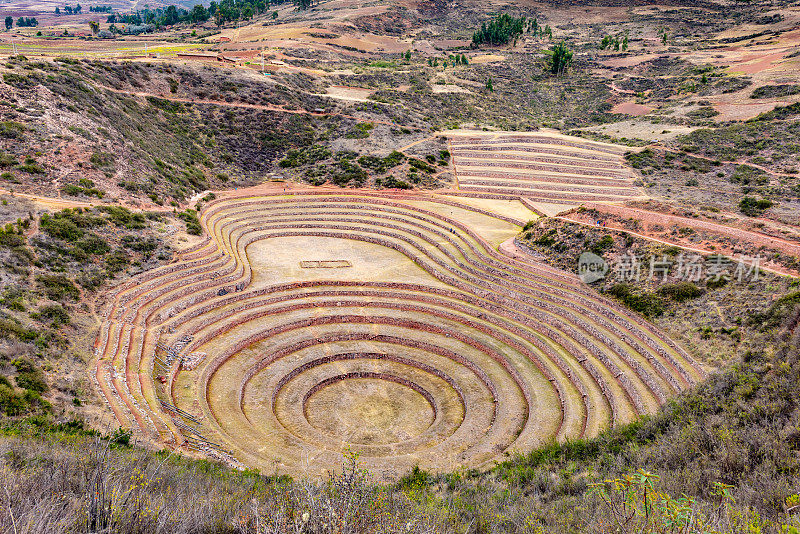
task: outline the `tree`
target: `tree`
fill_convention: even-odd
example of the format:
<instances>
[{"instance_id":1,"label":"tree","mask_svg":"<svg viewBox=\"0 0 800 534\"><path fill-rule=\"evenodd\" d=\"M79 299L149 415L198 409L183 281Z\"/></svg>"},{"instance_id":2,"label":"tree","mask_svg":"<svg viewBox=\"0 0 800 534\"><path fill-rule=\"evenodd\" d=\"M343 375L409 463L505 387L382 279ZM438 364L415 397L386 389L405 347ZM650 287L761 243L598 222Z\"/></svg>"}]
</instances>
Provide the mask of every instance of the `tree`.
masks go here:
<instances>
[{"instance_id":1,"label":"tree","mask_svg":"<svg viewBox=\"0 0 800 534\"><path fill-rule=\"evenodd\" d=\"M88 22L92 35L96 35L99 31L99 23L93 20Z\"/></svg>"},{"instance_id":2,"label":"tree","mask_svg":"<svg viewBox=\"0 0 800 534\"><path fill-rule=\"evenodd\" d=\"M192 22L197 23L204 22L209 19L209 14L206 8L202 4L198 4L194 6L191 12L191 18Z\"/></svg>"},{"instance_id":3,"label":"tree","mask_svg":"<svg viewBox=\"0 0 800 534\"><path fill-rule=\"evenodd\" d=\"M273 12L272 13L271 18L274 20L278 18L278 13L279 12L275 11Z\"/></svg>"},{"instance_id":4,"label":"tree","mask_svg":"<svg viewBox=\"0 0 800 534\"><path fill-rule=\"evenodd\" d=\"M538 22L538 18L534 18L530 20L528 27L528 32L532 32L535 38L539 29Z\"/></svg>"},{"instance_id":5,"label":"tree","mask_svg":"<svg viewBox=\"0 0 800 534\"><path fill-rule=\"evenodd\" d=\"M480 30L473 34L473 46L477 46L481 44L499 45L514 41L522 34L525 28L526 21L525 17L516 18L504 13L493 19L487 24L483 23Z\"/></svg>"},{"instance_id":6,"label":"tree","mask_svg":"<svg viewBox=\"0 0 800 534\"><path fill-rule=\"evenodd\" d=\"M486 84L486 88L489 92L493 92L493 81L491 77L489 77Z\"/></svg>"},{"instance_id":7,"label":"tree","mask_svg":"<svg viewBox=\"0 0 800 534\"><path fill-rule=\"evenodd\" d=\"M17 27L33 27L38 26L38 20L34 17L20 17L17 21Z\"/></svg>"},{"instance_id":8,"label":"tree","mask_svg":"<svg viewBox=\"0 0 800 534\"><path fill-rule=\"evenodd\" d=\"M60 9L61 8L57 7L55 9L55 15L60 15Z\"/></svg>"},{"instance_id":9,"label":"tree","mask_svg":"<svg viewBox=\"0 0 800 534\"><path fill-rule=\"evenodd\" d=\"M164 16L164 25L173 25L179 21L179 19L176 6L170 4L165 11Z\"/></svg>"},{"instance_id":10,"label":"tree","mask_svg":"<svg viewBox=\"0 0 800 534\"><path fill-rule=\"evenodd\" d=\"M550 56L548 70L553 74L560 75L571 65L573 58L573 53L566 45L563 41L554 45L549 52Z\"/></svg>"},{"instance_id":11,"label":"tree","mask_svg":"<svg viewBox=\"0 0 800 534\"><path fill-rule=\"evenodd\" d=\"M464 65L468 65L469 63L467 58L463 53L461 56L461 64Z\"/></svg>"},{"instance_id":12,"label":"tree","mask_svg":"<svg viewBox=\"0 0 800 534\"><path fill-rule=\"evenodd\" d=\"M295 5L301 10L305 10L311 8L315 0L293 0Z\"/></svg>"},{"instance_id":13,"label":"tree","mask_svg":"<svg viewBox=\"0 0 800 534\"><path fill-rule=\"evenodd\" d=\"M6 30L10 30L12 28L13 24L13 18L10 16L6 16L5 19L5 26Z\"/></svg>"}]
</instances>

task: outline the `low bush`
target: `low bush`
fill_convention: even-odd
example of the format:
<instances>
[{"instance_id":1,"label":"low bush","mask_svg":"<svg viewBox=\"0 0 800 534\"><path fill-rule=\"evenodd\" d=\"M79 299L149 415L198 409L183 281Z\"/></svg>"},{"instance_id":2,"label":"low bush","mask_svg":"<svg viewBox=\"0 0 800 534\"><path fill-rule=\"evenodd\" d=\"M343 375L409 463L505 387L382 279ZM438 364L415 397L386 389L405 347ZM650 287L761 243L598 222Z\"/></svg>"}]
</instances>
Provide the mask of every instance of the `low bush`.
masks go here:
<instances>
[{"instance_id":1,"label":"low bush","mask_svg":"<svg viewBox=\"0 0 800 534\"><path fill-rule=\"evenodd\" d=\"M661 285L657 290L657 293L662 296L677 302L682 302L702 296L704 294L704 290L691 282L678 282Z\"/></svg>"},{"instance_id":2,"label":"low bush","mask_svg":"<svg viewBox=\"0 0 800 534\"><path fill-rule=\"evenodd\" d=\"M72 280L63 275L47 274L43 274L36 277L37 282L43 289L46 296L51 300L58 301L65 299L77 300L80 294L78 289L75 285Z\"/></svg>"},{"instance_id":3,"label":"low bush","mask_svg":"<svg viewBox=\"0 0 800 534\"><path fill-rule=\"evenodd\" d=\"M768 209L773 206L773 202L767 199L758 199L749 196L745 196L739 201L739 210L746 215L753 217L759 216Z\"/></svg>"},{"instance_id":4,"label":"low bush","mask_svg":"<svg viewBox=\"0 0 800 534\"><path fill-rule=\"evenodd\" d=\"M637 289L627 284L621 283L617 283L608 290L608 293L618 299L629 308L647 317L654 317L663 314L665 307L663 300L657 295L647 291Z\"/></svg>"},{"instance_id":5,"label":"low bush","mask_svg":"<svg viewBox=\"0 0 800 534\"><path fill-rule=\"evenodd\" d=\"M186 226L186 230L188 234L195 235L202 235L202 228L198 216L197 211L192 209L187 209L187 210L178 214L178 217L185 222Z\"/></svg>"}]
</instances>

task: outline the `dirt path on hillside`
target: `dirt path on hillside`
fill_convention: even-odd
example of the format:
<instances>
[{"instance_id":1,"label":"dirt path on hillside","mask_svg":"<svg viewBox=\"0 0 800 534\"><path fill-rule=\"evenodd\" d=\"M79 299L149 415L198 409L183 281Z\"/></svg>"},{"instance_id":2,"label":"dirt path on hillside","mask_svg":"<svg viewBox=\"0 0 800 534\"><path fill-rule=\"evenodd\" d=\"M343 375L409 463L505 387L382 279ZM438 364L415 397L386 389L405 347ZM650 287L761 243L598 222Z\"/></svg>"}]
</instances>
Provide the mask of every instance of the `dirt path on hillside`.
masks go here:
<instances>
[{"instance_id":1,"label":"dirt path on hillside","mask_svg":"<svg viewBox=\"0 0 800 534\"><path fill-rule=\"evenodd\" d=\"M212 105L217 106L242 108L281 113L308 115L318 117L329 117L334 116L354 120L358 122L380 124L391 126L399 126L391 121L383 121L375 119L369 119L346 114L331 112L315 112L302 109L288 109L281 106L253 104L238 102L228 102L216 100L204 99L194 99L170 96L159 94L144 92L122 90L100 85L96 86L114 93L143 98L150 97L175 102L190 104Z\"/></svg>"},{"instance_id":2,"label":"dirt path on hillside","mask_svg":"<svg viewBox=\"0 0 800 534\"><path fill-rule=\"evenodd\" d=\"M777 172L760 165L752 163L744 159L738 159L740 160L726 161L722 163L730 163L738 165L746 165L760 170L774 177L795 177L795 175ZM664 146L658 143L652 143L644 147L657 150L661 150L676 154L685 154L691 157L712 162L718 161L717 159L686 152Z\"/></svg>"},{"instance_id":3,"label":"dirt path on hillside","mask_svg":"<svg viewBox=\"0 0 800 534\"><path fill-rule=\"evenodd\" d=\"M695 252L704 256L708 256L721 253L720 249L712 250L689 246L685 244L675 241L669 241L642 233L635 232L621 226L606 224L601 227L594 223L584 221L573 215L562 215L553 217L555 219L592 228L598 228L625 233L637 237L650 241L670 246L674 246L686 251ZM759 264L759 269L763 271L782 276L790 276L794 277L799 276L797 272L772 264L766 266L763 262ZM733 258L732 251L725 251L727 256Z\"/></svg>"},{"instance_id":4,"label":"dirt path on hillside","mask_svg":"<svg viewBox=\"0 0 800 534\"><path fill-rule=\"evenodd\" d=\"M735 239L749 242L759 246L764 246L782 251L786 253L800 257L800 243L762 233L722 224L708 220L696 219L625 206L602 204L587 203L585 207L596 209L601 212L618 216L624 218L632 218L650 224L655 224L663 226L679 225L706 231Z\"/></svg>"}]
</instances>

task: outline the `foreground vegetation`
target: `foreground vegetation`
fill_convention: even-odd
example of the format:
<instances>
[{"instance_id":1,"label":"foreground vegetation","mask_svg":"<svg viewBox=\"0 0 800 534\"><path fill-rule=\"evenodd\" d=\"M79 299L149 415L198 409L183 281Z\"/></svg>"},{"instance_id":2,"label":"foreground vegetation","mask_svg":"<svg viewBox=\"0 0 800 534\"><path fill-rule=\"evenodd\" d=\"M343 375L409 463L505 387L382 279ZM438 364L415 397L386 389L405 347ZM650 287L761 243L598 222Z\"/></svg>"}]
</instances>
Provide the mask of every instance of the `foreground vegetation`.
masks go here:
<instances>
[{"instance_id":1,"label":"foreground vegetation","mask_svg":"<svg viewBox=\"0 0 800 534\"><path fill-rule=\"evenodd\" d=\"M191 461L166 452L153 453L131 445L124 432L102 437L77 423L55 424L40 416L4 424L0 438L2 501L1 527L4 532L99 532L482 532L795 532L800 523L800 461L798 386L800 380L800 310L779 305L767 325L780 322L775 351L754 352L692 391L670 401L657 415L602 433L598 438L551 445L514 457L485 472L463 471L435 475L416 469L393 485L375 484L369 474L359 469L357 456L345 455L343 467L320 483L230 469L205 461Z\"/></svg>"}]
</instances>

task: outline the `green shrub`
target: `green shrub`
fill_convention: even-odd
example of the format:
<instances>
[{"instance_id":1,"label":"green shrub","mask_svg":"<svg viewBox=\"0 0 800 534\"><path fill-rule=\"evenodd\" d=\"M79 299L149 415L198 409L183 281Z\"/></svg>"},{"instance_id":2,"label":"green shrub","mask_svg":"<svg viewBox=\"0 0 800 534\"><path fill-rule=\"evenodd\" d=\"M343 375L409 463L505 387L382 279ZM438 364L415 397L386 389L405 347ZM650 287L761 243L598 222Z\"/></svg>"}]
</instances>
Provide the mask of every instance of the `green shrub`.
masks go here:
<instances>
[{"instance_id":1,"label":"green shrub","mask_svg":"<svg viewBox=\"0 0 800 534\"><path fill-rule=\"evenodd\" d=\"M21 341L27 342L32 341L39 335L35 330L29 329L21 325L18 321L8 318L0 318L0 339L14 337Z\"/></svg>"},{"instance_id":2,"label":"green shrub","mask_svg":"<svg viewBox=\"0 0 800 534\"><path fill-rule=\"evenodd\" d=\"M778 299L763 313L757 313L752 316L751 321L754 324L760 325L762 328L767 329L779 326L789 314L793 312L800 304L800 291L787 294Z\"/></svg>"},{"instance_id":3,"label":"green shrub","mask_svg":"<svg viewBox=\"0 0 800 534\"><path fill-rule=\"evenodd\" d=\"M122 250L117 250L105 257L105 265L107 270L112 273L119 272L129 265L130 260L127 254Z\"/></svg>"},{"instance_id":4,"label":"green shrub","mask_svg":"<svg viewBox=\"0 0 800 534\"><path fill-rule=\"evenodd\" d=\"M739 201L739 210L746 215L754 217L758 216L774 205L771 200L765 199L757 199L753 197L745 196Z\"/></svg>"},{"instance_id":5,"label":"green shrub","mask_svg":"<svg viewBox=\"0 0 800 534\"><path fill-rule=\"evenodd\" d=\"M431 174L436 172L435 168L424 161L414 158L410 158L409 163L411 167L417 169L422 172L425 172Z\"/></svg>"},{"instance_id":6,"label":"green shrub","mask_svg":"<svg viewBox=\"0 0 800 534\"><path fill-rule=\"evenodd\" d=\"M17 394L12 387L4 384L0 384L0 409L6 416L15 416L23 414L26 410L27 406L22 396Z\"/></svg>"},{"instance_id":7,"label":"green shrub","mask_svg":"<svg viewBox=\"0 0 800 534\"><path fill-rule=\"evenodd\" d=\"M652 317L662 315L665 308L663 300L657 295L647 291L642 290L638 290L627 284L623 283L618 283L608 290L608 293L618 299L629 308L647 317Z\"/></svg>"},{"instance_id":8,"label":"green shrub","mask_svg":"<svg viewBox=\"0 0 800 534\"><path fill-rule=\"evenodd\" d=\"M90 196L94 196L99 199L103 198L105 194L105 191L92 187L83 187L72 184L66 184L61 189L63 193L72 196L77 196L81 195Z\"/></svg>"},{"instance_id":9,"label":"green shrub","mask_svg":"<svg viewBox=\"0 0 800 534\"><path fill-rule=\"evenodd\" d=\"M62 325L70 324L70 317L66 309L58 303L54 305L47 305L41 308L38 312L31 314L32 318L42 321L50 321L53 328L57 328Z\"/></svg>"},{"instance_id":10,"label":"green shrub","mask_svg":"<svg viewBox=\"0 0 800 534\"><path fill-rule=\"evenodd\" d=\"M63 275L57 275L43 274L36 277L37 282L44 290L48 298L55 301L59 301L66 298L77 300L80 294L78 289L70 279Z\"/></svg>"},{"instance_id":11,"label":"green shrub","mask_svg":"<svg viewBox=\"0 0 800 534\"><path fill-rule=\"evenodd\" d=\"M27 242L19 227L15 228L13 224L8 224L4 227L0 227L0 247L12 248L22 246Z\"/></svg>"},{"instance_id":12,"label":"green shrub","mask_svg":"<svg viewBox=\"0 0 800 534\"><path fill-rule=\"evenodd\" d=\"M370 136L370 132L375 126L371 123L367 122L363 122L355 125L350 131L346 133L345 137L352 139L365 139Z\"/></svg>"},{"instance_id":13,"label":"green shrub","mask_svg":"<svg viewBox=\"0 0 800 534\"><path fill-rule=\"evenodd\" d=\"M47 214L43 214L40 220L40 226L45 233L55 238L71 242L75 241L83 236L84 232L77 225L73 220L63 217L52 217Z\"/></svg>"},{"instance_id":14,"label":"green shrub","mask_svg":"<svg viewBox=\"0 0 800 534\"><path fill-rule=\"evenodd\" d=\"M127 235L122 238L121 242L125 247L135 251L146 253L151 253L157 249L158 245L158 241L154 238L145 239L135 236Z\"/></svg>"},{"instance_id":15,"label":"green shrub","mask_svg":"<svg viewBox=\"0 0 800 534\"><path fill-rule=\"evenodd\" d=\"M48 390L47 385L40 372L26 372L18 374L15 379L17 386L23 389L34 391L40 394Z\"/></svg>"},{"instance_id":16,"label":"green shrub","mask_svg":"<svg viewBox=\"0 0 800 534\"><path fill-rule=\"evenodd\" d=\"M0 411L8 416L18 416L37 411L48 413L51 409L50 403L41 398L38 392L31 390L27 390L20 394L15 391L10 385L0 384Z\"/></svg>"},{"instance_id":17,"label":"green shrub","mask_svg":"<svg viewBox=\"0 0 800 534\"><path fill-rule=\"evenodd\" d=\"M388 177L381 179L376 180L376 185L381 186L387 188L406 189L410 189L412 186L407 182L403 180L399 180L392 176L388 176Z\"/></svg>"},{"instance_id":18,"label":"green shrub","mask_svg":"<svg viewBox=\"0 0 800 534\"><path fill-rule=\"evenodd\" d=\"M409 473L400 478L397 483L398 488L405 490L419 490L428 486L432 480L432 474L422 469L416 464Z\"/></svg>"},{"instance_id":19,"label":"green shrub","mask_svg":"<svg viewBox=\"0 0 800 534\"><path fill-rule=\"evenodd\" d=\"M188 234L195 235L202 235L202 228L198 216L197 211L192 209L187 209L187 210L178 214L178 217L185 222L186 226L186 230Z\"/></svg>"},{"instance_id":20,"label":"green shrub","mask_svg":"<svg viewBox=\"0 0 800 534\"><path fill-rule=\"evenodd\" d=\"M88 234L83 238L76 242L76 248L78 248L82 251L89 254L102 255L110 251L110 247L107 242L95 234Z\"/></svg>"},{"instance_id":21,"label":"green shrub","mask_svg":"<svg viewBox=\"0 0 800 534\"><path fill-rule=\"evenodd\" d=\"M653 150L648 148L639 152L629 152L625 154L625 158L631 166L637 169L642 169L651 168L658 169L660 168L660 164Z\"/></svg>"},{"instance_id":22,"label":"green shrub","mask_svg":"<svg viewBox=\"0 0 800 534\"><path fill-rule=\"evenodd\" d=\"M109 166L113 164L115 159L113 155L109 153L101 152L94 152L90 157L90 161L94 167L105 167Z\"/></svg>"},{"instance_id":23,"label":"green shrub","mask_svg":"<svg viewBox=\"0 0 800 534\"><path fill-rule=\"evenodd\" d=\"M21 139L26 128L23 124L13 121L2 121L0 124L0 138L17 139ZM7 73L4 77L9 75Z\"/></svg>"},{"instance_id":24,"label":"green shrub","mask_svg":"<svg viewBox=\"0 0 800 534\"><path fill-rule=\"evenodd\" d=\"M596 254L600 255L614 244L614 240L612 236L607 234L605 235L599 240L591 247L591 251Z\"/></svg>"},{"instance_id":25,"label":"green shrub","mask_svg":"<svg viewBox=\"0 0 800 534\"><path fill-rule=\"evenodd\" d=\"M31 174L45 174L46 170L35 161L31 161L30 159L26 159L24 163L17 166L16 168L21 171Z\"/></svg>"},{"instance_id":26,"label":"green shrub","mask_svg":"<svg viewBox=\"0 0 800 534\"><path fill-rule=\"evenodd\" d=\"M406 156L402 153L397 151L392 151L389 155L383 158L369 155L359 157L358 162L362 167L370 169L378 173L384 173L402 163L406 160Z\"/></svg>"},{"instance_id":27,"label":"green shrub","mask_svg":"<svg viewBox=\"0 0 800 534\"><path fill-rule=\"evenodd\" d=\"M128 229L141 229L146 227L146 218L144 214L140 213L135 213L123 206L103 206L96 208L99 210L108 214L110 221L118 227L124 227Z\"/></svg>"},{"instance_id":28,"label":"green shrub","mask_svg":"<svg viewBox=\"0 0 800 534\"><path fill-rule=\"evenodd\" d=\"M756 88L749 97L755 99L766 98L776 98L794 95L800 93L800 85L780 84L778 85L767 85Z\"/></svg>"},{"instance_id":29,"label":"green shrub","mask_svg":"<svg viewBox=\"0 0 800 534\"><path fill-rule=\"evenodd\" d=\"M51 215L44 213L40 219L40 226L44 232L52 237L72 243L81 238L85 234L84 229L100 226L107 223L106 219L101 217L91 216L89 210L75 209L66 209Z\"/></svg>"},{"instance_id":30,"label":"green shrub","mask_svg":"<svg viewBox=\"0 0 800 534\"><path fill-rule=\"evenodd\" d=\"M767 175L763 170L746 165L738 165L730 178L730 182L746 185L754 184L755 185L765 185L769 180Z\"/></svg>"},{"instance_id":31,"label":"green shrub","mask_svg":"<svg viewBox=\"0 0 800 534\"><path fill-rule=\"evenodd\" d=\"M19 163L14 156L5 152L0 151L0 168L6 168L11 167Z\"/></svg>"},{"instance_id":32,"label":"green shrub","mask_svg":"<svg viewBox=\"0 0 800 534\"><path fill-rule=\"evenodd\" d=\"M675 283L667 284L661 286L657 289L657 293L662 296L677 302L682 302L702 296L705 293L703 289L690 282L679 282Z\"/></svg>"}]
</instances>

